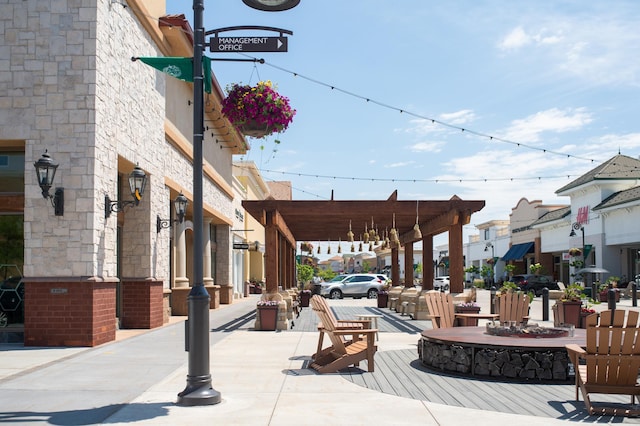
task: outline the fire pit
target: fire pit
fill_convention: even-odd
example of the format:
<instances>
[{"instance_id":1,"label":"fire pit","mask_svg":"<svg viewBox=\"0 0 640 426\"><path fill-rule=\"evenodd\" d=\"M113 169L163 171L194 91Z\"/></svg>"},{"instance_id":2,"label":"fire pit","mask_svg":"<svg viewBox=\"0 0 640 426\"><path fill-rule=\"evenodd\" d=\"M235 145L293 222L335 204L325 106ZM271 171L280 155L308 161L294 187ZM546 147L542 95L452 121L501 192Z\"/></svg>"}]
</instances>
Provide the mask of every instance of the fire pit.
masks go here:
<instances>
[{"instance_id":1,"label":"fire pit","mask_svg":"<svg viewBox=\"0 0 640 426\"><path fill-rule=\"evenodd\" d=\"M535 325L530 325L522 327L504 326L494 325L490 323L487 323L486 328L486 333L493 336L519 337L520 338L556 338L569 336L569 330L564 328L556 328L542 327Z\"/></svg>"},{"instance_id":2,"label":"fire pit","mask_svg":"<svg viewBox=\"0 0 640 426\"><path fill-rule=\"evenodd\" d=\"M498 379L514 381L558 381L567 382L572 374L567 353L565 348L565 344L576 344L584 347L586 342L585 329L575 329L573 334L564 328L547 328L532 326L519 328L513 327L494 326L491 334L483 327L458 327L423 330L418 347L419 358L423 365L435 370L478 378Z\"/></svg>"}]
</instances>

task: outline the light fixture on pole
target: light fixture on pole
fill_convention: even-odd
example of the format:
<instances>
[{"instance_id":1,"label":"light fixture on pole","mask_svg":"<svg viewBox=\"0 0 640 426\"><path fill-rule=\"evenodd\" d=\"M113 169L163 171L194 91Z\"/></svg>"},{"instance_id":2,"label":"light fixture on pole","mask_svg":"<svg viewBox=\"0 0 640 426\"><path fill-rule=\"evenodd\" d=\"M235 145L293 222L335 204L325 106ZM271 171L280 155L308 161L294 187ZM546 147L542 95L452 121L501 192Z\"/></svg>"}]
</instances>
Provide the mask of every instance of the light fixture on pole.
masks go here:
<instances>
[{"instance_id":1,"label":"light fixture on pole","mask_svg":"<svg viewBox=\"0 0 640 426\"><path fill-rule=\"evenodd\" d=\"M112 201L108 195L105 195L105 218L109 218L112 212L120 212L127 206L133 207L138 205L144 193L147 179L145 172L137 165L129 175L128 180L130 190L133 200L127 201Z\"/></svg>"},{"instance_id":2,"label":"light fixture on pole","mask_svg":"<svg viewBox=\"0 0 640 426\"><path fill-rule=\"evenodd\" d=\"M54 162L45 149L45 152L38 161L34 163L36 171L38 182L42 192L43 198L49 198L54 209L54 214L57 216L63 216L64 212L64 189L60 187L56 189L54 195L49 194L49 190L53 185L55 174L59 164Z\"/></svg>"},{"instance_id":3,"label":"light fixture on pole","mask_svg":"<svg viewBox=\"0 0 640 426\"><path fill-rule=\"evenodd\" d=\"M200 405L213 405L221 402L221 394L212 388L210 369L209 309L210 297L204 286L204 271L203 267L204 251L203 224L204 220L203 201L203 155L204 109L203 60L205 44L204 13L204 0L193 0L194 19L193 52L193 169L193 284L187 299L188 310L187 331L188 370L186 387L178 396L178 404L191 406ZM242 0L246 4L255 9L267 11L281 11L294 8L301 0Z\"/></svg>"},{"instance_id":4,"label":"light fixture on pole","mask_svg":"<svg viewBox=\"0 0 640 426\"><path fill-rule=\"evenodd\" d=\"M299 4L300 0L242 0L246 5L252 8L263 11L284 11L293 8Z\"/></svg>"},{"instance_id":5,"label":"light fixture on pole","mask_svg":"<svg viewBox=\"0 0 640 426\"><path fill-rule=\"evenodd\" d=\"M183 223L188 203L188 199L181 192L174 201L174 206L177 219L161 219L159 215L157 217L157 233L159 233L162 229L169 228L173 222Z\"/></svg>"},{"instance_id":6,"label":"light fixture on pole","mask_svg":"<svg viewBox=\"0 0 640 426\"><path fill-rule=\"evenodd\" d=\"M495 257L494 246L491 242L487 242L484 251L488 253L489 248L491 248L491 258L493 263L492 266L492 278L495 283Z\"/></svg>"},{"instance_id":7,"label":"light fixture on pole","mask_svg":"<svg viewBox=\"0 0 640 426\"><path fill-rule=\"evenodd\" d=\"M585 240L585 233L584 228L581 223L575 221L572 225L572 229L569 236L574 237L578 234L574 231L579 230L581 231L582 243L582 264L584 268L586 265L586 261Z\"/></svg>"}]
</instances>

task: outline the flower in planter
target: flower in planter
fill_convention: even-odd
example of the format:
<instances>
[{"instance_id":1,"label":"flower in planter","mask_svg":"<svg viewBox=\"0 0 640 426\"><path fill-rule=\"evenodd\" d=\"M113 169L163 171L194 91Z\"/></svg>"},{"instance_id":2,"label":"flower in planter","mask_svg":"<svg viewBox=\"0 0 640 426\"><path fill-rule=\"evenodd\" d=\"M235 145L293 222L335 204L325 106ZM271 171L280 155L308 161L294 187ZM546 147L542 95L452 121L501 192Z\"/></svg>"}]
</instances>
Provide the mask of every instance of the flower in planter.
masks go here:
<instances>
[{"instance_id":1,"label":"flower in planter","mask_svg":"<svg viewBox=\"0 0 640 426\"><path fill-rule=\"evenodd\" d=\"M586 307L582 307L581 309L581 313L586 314L591 314L596 313L595 309L588 308Z\"/></svg>"},{"instance_id":2,"label":"flower in planter","mask_svg":"<svg viewBox=\"0 0 640 426\"><path fill-rule=\"evenodd\" d=\"M261 300L257 302L257 306L260 307L276 307L280 304L279 303L278 301L270 300Z\"/></svg>"},{"instance_id":3,"label":"flower in planter","mask_svg":"<svg viewBox=\"0 0 640 426\"><path fill-rule=\"evenodd\" d=\"M456 307L463 308L472 308L481 307L475 302L464 302L456 305Z\"/></svg>"},{"instance_id":4,"label":"flower in planter","mask_svg":"<svg viewBox=\"0 0 640 426\"><path fill-rule=\"evenodd\" d=\"M233 84L227 87L228 96L222 101L222 114L236 127L245 134L255 137L262 137L267 136L275 132L279 133L286 130L296 112L290 105L288 99L276 92L271 81L259 81L256 86ZM253 132L247 130L248 124L260 129Z\"/></svg>"}]
</instances>

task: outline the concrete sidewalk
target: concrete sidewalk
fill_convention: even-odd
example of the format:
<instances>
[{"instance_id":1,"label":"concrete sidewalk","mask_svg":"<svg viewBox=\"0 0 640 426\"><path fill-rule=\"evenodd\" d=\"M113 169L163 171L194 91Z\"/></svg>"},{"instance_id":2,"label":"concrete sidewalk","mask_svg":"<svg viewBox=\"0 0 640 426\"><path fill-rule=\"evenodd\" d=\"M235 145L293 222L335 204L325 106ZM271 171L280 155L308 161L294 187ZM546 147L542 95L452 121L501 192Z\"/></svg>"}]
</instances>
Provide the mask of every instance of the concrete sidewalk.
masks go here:
<instances>
[{"instance_id":1,"label":"concrete sidewalk","mask_svg":"<svg viewBox=\"0 0 640 426\"><path fill-rule=\"evenodd\" d=\"M458 425L466 423L495 426L501 422L518 423L525 425L546 425L567 422L552 419L459 408L385 394L359 386L336 374L321 375L305 367L316 347L317 333L293 331L263 332L252 331L256 297L250 297L211 311L211 371L213 387L222 394L222 403L213 406L185 407L176 405L177 395L186 387L187 355L184 351L184 321L139 334L129 331L127 338L94 348L29 348L0 345L0 424L124 424L131 423L161 425L219 424L250 425L339 425L420 424L433 425ZM415 349L418 336L404 333L381 333L378 351ZM373 306L376 301L344 299L333 303ZM531 320L541 322L540 301L536 300L532 306ZM483 312L488 312L488 292L478 292ZM619 307L629 309L624 301Z\"/></svg>"}]
</instances>

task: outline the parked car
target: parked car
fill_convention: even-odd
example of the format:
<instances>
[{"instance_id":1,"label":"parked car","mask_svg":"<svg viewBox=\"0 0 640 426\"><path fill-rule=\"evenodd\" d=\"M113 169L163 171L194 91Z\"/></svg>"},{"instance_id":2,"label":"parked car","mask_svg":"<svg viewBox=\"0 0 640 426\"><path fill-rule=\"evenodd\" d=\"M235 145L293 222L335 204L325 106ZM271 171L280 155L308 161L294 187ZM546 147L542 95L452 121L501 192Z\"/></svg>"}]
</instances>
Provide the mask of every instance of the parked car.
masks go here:
<instances>
[{"instance_id":1,"label":"parked car","mask_svg":"<svg viewBox=\"0 0 640 426\"><path fill-rule=\"evenodd\" d=\"M434 280L433 286L435 290L442 291L448 291L450 287L450 281L449 276L439 276L441 277L436 277Z\"/></svg>"},{"instance_id":2,"label":"parked car","mask_svg":"<svg viewBox=\"0 0 640 426\"><path fill-rule=\"evenodd\" d=\"M377 298L378 292L384 288L388 281L388 277L382 274L347 274L345 275L339 275L327 282L320 283L319 294L324 297L328 297L334 299L340 299L346 296L357 298L364 297L371 299Z\"/></svg>"},{"instance_id":3,"label":"parked car","mask_svg":"<svg viewBox=\"0 0 640 426\"><path fill-rule=\"evenodd\" d=\"M515 275L510 279L522 290L528 292L533 291L536 297L542 295L542 291L545 287L551 290L558 290L560 289L557 282L555 282L551 276L527 274Z\"/></svg>"}]
</instances>

